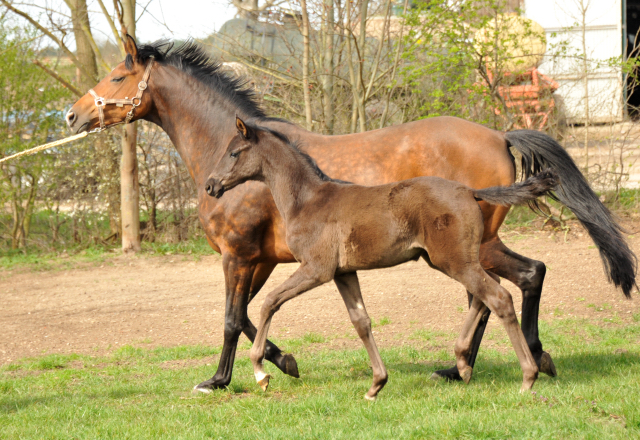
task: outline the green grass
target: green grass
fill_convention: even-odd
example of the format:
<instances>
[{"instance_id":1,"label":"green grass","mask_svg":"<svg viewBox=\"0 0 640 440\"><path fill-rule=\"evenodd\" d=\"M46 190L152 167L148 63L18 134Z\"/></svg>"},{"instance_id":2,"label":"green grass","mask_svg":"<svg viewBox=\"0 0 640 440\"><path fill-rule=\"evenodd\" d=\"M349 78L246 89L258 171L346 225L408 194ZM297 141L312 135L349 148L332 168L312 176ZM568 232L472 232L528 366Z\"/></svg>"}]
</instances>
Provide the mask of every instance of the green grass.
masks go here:
<instances>
[{"instance_id":1,"label":"green grass","mask_svg":"<svg viewBox=\"0 0 640 440\"><path fill-rule=\"evenodd\" d=\"M126 346L102 358L77 355L28 359L0 367L0 438L226 438L570 438L640 438L640 412L637 395L640 384L640 324L600 327L582 321L566 320L541 325L541 335L547 349L551 349L560 377L541 377L534 387L535 393L518 393L522 375L511 350L482 350L470 385L429 381L433 369L450 366L452 354L406 346L381 350L389 372L389 382L374 404L362 399L372 380L365 349L354 351L317 348L321 339L311 333L300 339L280 341L287 348L293 345L303 379L288 378L269 363L267 369L273 376L268 393L262 393L254 382L250 362L241 351L230 387L207 395L193 395L190 391L193 385L211 376L217 362L212 356L220 351L202 346L152 349Z\"/></svg>"}]
</instances>

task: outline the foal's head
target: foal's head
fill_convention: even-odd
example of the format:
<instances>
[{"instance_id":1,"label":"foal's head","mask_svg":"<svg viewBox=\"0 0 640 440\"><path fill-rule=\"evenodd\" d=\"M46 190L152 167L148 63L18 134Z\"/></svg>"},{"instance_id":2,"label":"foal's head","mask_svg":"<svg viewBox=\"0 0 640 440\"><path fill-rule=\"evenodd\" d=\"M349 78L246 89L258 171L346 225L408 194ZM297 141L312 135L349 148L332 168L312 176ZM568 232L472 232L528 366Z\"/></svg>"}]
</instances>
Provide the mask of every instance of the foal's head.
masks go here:
<instances>
[{"instance_id":1,"label":"foal's head","mask_svg":"<svg viewBox=\"0 0 640 440\"><path fill-rule=\"evenodd\" d=\"M236 126L238 133L230 142L226 150L212 171L205 187L206 193L219 199L226 190L230 190L236 186L249 180L262 180L262 155L258 149L259 140L265 136L266 131L246 124L241 118L236 117Z\"/></svg>"}]
</instances>

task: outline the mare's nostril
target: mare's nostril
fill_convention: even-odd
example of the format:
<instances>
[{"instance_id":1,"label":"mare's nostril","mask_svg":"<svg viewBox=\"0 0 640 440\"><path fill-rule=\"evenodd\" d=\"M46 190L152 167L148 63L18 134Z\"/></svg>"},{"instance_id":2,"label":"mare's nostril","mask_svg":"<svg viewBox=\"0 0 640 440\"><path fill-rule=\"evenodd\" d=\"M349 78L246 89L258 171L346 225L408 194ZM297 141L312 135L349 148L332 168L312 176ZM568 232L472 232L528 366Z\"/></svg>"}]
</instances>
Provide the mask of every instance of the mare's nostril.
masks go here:
<instances>
[{"instance_id":1,"label":"mare's nostril","mask_svg":"<svg viewBox=\"0 0 640 440\"><path fill-rule=\"evenodd\" d=\"M211 184L207 184L205 188L206 191L209 196L213 195L213 186Z\"/></svg>"},{"instance_id":2,"label":"mare's nostril","mask_svg":"<svg viewBox=\"0 0 640 440\"><path fill-rule=\"evenodd\" d=\"M66 116L66 120L69 127L71 127L75 122L77 118L76 114L72 111L69 111Z\"/></svg>"}]
</instances>

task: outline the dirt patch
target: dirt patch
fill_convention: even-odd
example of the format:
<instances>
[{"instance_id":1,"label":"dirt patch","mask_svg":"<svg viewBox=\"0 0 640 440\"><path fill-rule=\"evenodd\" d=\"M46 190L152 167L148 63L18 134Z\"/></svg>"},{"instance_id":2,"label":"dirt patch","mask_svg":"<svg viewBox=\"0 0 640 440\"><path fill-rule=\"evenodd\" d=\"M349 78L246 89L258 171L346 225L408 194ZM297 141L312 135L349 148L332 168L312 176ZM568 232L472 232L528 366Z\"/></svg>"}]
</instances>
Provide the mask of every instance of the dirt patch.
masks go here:
<instances>
[{"instance_id":1,"label":"dirt patch","mask_svg":"<svg viewBox=\"0 0 640 440\"><path fill-rule=\"evenodd\" d=\"M183 261L175 256L148 258L117 258L97 267L36 273L0 272L0 363L8 363L19 358L50 353L104 354L125 344L148 347L199 344L218 346L222 344L225 302L223 274L219 257L211 256L198 261ZM406 343L453 347L454 336L460 328L467 308L465 292L460 285L420 261L407 263L393 268L359 273L365 304L373 321L376 340L381 347ZM542 231L505 233L502 238L515 252L546 262L548 269L541 303L540 320L588 318L603 325L631 322L640 309L637 297L630 301L607 283L597 251L585 233L575 226L565 242L564 235ZM278 338L299 337L311 332L326 336L326 345L338 348L354 348L362 346L350 323L347 312L334 285L329 283L287 303L275 317L271 327L271 335ZM279 265L262 292L249 306L249 315L257 325L259 308L265 294L289 276L298 265ZM487 331L501 340L507 337L493 317ZM502 282L513 295L516 307L520 310L521 294L510 282ZM632 236L629 243L637 254L640 250L640 236ZM640 231L640 224L631 226Z\"/></svg>"}]
</instances>

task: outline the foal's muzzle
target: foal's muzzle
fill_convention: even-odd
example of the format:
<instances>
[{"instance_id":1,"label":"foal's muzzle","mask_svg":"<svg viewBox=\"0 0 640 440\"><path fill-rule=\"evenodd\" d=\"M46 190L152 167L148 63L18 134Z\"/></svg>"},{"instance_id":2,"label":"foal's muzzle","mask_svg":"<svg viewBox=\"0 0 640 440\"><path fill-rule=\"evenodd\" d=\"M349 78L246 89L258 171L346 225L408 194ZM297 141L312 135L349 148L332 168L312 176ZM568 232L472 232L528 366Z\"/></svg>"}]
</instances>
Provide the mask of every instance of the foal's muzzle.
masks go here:
<instances>
[{"instance_id":1,"label":"foal's muzzle","mask_svg":"<svg viewBox=\"0 0 640 440\"><path fill-rule=\"evenodd\" d=\"M216 198L220 198L224 194L225 190L224 186L222 185L221 181L213 178L209 178L205 185L205 190L208 195Z\"/></svg>"}]
</instances>

